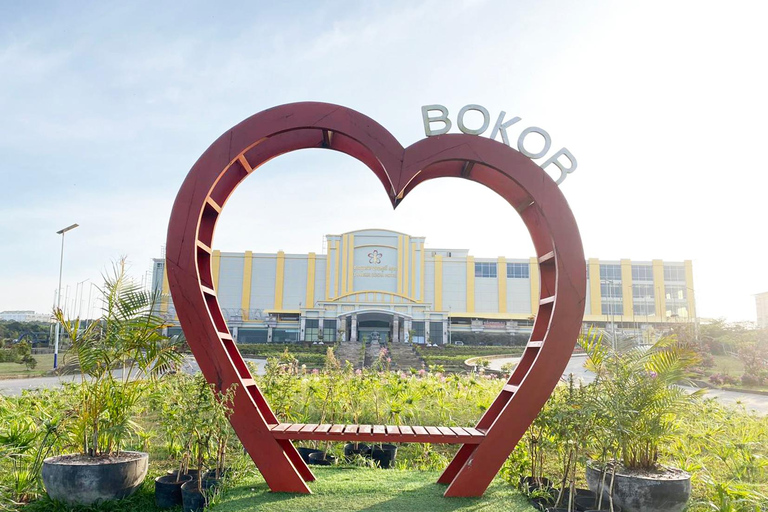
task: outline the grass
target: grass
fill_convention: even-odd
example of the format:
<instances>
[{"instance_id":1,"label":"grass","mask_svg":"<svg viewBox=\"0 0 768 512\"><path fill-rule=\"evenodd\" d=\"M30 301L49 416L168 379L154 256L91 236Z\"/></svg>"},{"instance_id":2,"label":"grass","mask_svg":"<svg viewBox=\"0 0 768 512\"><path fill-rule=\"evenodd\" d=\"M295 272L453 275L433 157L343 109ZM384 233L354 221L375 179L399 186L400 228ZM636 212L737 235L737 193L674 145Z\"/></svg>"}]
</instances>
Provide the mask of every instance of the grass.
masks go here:
<instances>
[{"instance_id":1,"label":"grass","mask_svg":"<svg viewBox=\"0 0 768 512\"><path fill-rule=\"evenodd\" d=\"M439 472L388 470L361 468L346 469L328 468L312 468L318 480L310 484L313 495L294 495L270 492L260 476L252 477L226 494L214 510L223 512L248 511L289 511L296 512L326 510L350 512L355 511L414 511L429 512L452 511L528 511L532 509L524 497L509 484L496 478L482 498L443 498L446 487L435 483L439 476Z\"/></svg>"},{"instance_id":2,"label":"grass","mask_svg":"<svg viewBox=\"0 0 768 512\"><path fill-rule=\"evenodd\" d=\"M37 365L35 369L31 370L27 370L24 364L9 362L0 363L0 379L20 378L44 376L53 368L53 354L39 354L33 356L37 361Z\"/></svg>"},{"instance_id":3,"label":"grass","mask_svg":"<svg viewBox=\"0 0 768 512\"><path fill-rule=\"evenodd\" d=\"M738 358L726 355L715 355L713 357L715 361L715 366L712 370L713 373L718 373L730 375L739 378L744 371L744 365Z\"/></svg>"},{"instance_id":4,"label":"grass","mask_svg":"<svg viewBox=\"0 0 768 512\"><path fill-rule=\"evenodd\" d=\"M294 512L338 511L343 512L366 511L398 511L441 512L445 511L528 512L533 510L524 497L512 486L498 478L493 481L484 495L479 498L443 498L446 487L435 483L440 473L433 471L418 471L386 470L367 468L334 468L312 467L318 480L309 484L313 495L299 495L271 492L260 474L252 473L219 498L211 512L283 512L287 510ZM135 511L150 512L158 510L154 502L154 477L161 473L150 472L140 490L128 499L105 503L99 506L70 508L52 501L45 497L24 507L24 512L122 512Z\"/></svg>"},{"instance_id":5,"label":"grass","mask_svg":"<svg viewBox=\"0 0 768 512\"><path fill-rule=\"evenodd\" d=\"M415 346L416 350L425 361L428 366L441 365L446 372L462 372L467 371L464 361L470 358L494 355L507 355L513 357L520 356L525 347L511 346L469 346L471 345L460 346L450 345L442 347L427 347Z\"/></svg>"}]
</instances>

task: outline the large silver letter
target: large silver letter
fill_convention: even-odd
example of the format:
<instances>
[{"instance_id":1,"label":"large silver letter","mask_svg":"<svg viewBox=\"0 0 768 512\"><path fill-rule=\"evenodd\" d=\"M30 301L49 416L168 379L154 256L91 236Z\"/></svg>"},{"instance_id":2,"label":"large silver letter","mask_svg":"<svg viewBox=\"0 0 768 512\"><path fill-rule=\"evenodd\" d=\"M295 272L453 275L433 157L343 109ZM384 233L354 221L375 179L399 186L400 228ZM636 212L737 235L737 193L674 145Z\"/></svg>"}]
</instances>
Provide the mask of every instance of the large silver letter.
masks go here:
<instances>
[{"instance_id":1,"label":"large silver letter","mask_svg":"<svg viewBox=\"0 0 768 512\"><path fill-rule=\"evenodd\" d=\"M506 115L505 111L501 111L493 129L490 136L491 139L495 139L496 135L501 131L502 140L504 144L510 146L508 135L506 130L511 126L522 119L519 117L515 117L506 122L503 122L504 116Z\"/></svg>"},{"instance_id":2,"label":"large silver letter","mask_svg":"<svg viewBox=\"0 0 768 512\"><path fill-rule=\"evenodd\" d=\"M457 119L458 126L461 132L472 135L479 135L486 131L490 123L490 115L487 109L479 105L471 104L463 107L459 112ZM478 129L468 129L464 123L464 115L471 110L476 111L481 113L483 117L483 125Z\"/></svg>"},{"instance_id":3,"label":"large silver letter","mask_svg":"<svg viewBox=\"0 0 768 512\"><path fill-rule=\"evenodd\" d=\"M543 129L536 127L528 127L520 135L517 143L519 151L526 156L533 159L537 159L543 157L549 150L551 146L551 139L549 134ZM529 133L535 133L541 135L544 139L544 146L540 152L536 153L532 153L525 149L524 140Z\"/></svg>"},{"instance_id":4,"label":"large silver letter","mask_svg":"<svg viewBox=\"0 0 768 512\"><path fill-rule=\"evenodd\" d=\"M560 170L561 174L556 183L559 185L564 181L567 175L575 171L577 167L577 162L574 156L564 147L557 152L540 166L544 169L549 165L554 163ZM571 165L567 168L557 159L561 156L565 156L569 161Z\"/></svg>"},{"instance_id":5,"label":"large silver letter","mask_svg":"<svg viewBox=\"0 0 768 512\"><path fill-rule=\"evenodd\" d=\"M452 125L450 120L448 118L448 109L444 106L436 104L432 105L427 105L421 107L425 133L427 137L435 135L439 135L447 133L450 129ZM444 127L439 129L433 130L430 125L435 122L440 122L444 123ZM436 111L442 112L440 116L429 118L429 112Z\"/></svg>"}]
</instances>

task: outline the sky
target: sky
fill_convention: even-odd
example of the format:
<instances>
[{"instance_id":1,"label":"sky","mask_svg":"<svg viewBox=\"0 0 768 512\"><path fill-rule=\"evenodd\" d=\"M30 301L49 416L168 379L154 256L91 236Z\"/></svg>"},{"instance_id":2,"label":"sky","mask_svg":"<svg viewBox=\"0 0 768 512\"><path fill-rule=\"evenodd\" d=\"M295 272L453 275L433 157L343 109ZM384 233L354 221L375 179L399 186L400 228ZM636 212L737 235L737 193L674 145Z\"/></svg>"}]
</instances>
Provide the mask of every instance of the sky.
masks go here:
<instances>
[{"instance_id":1,"label":"sky","mask_svg":"<svg viewBox=\"0 0 768 512\"><path fill-rule=\"evenodd\" d=\"M494 120L501 110L522 120L509 130L513 141L524 127L539 126L551 134L553 151L565 146L578 159L578 168L561 186L578 222L587 258L692 261L698 315L740 321L755 320L754 294L768 291L765 226L767 180L764 153L768 132L766 2L654 1L388 1L245 2L0 2L0 310L51 311L58 281L61 229L76 222L81 226L65 235L62 293L73 312L80 311L112 262L125 255L138 279L145 279L153 258L163 255L168 217L177 191L193 163L220 134L247 117L272 106L299 101L322 101L347 106L374 118L407 146L424 137L421 105L445 104L452 120L465 104L482 104ZM476 257L530 257L533 247L516 213L494 193L470 181L446 178L421 184L394 212L375 175L353 158L328 151L306 150L272 160L247 179L225 206L213 245L223 251L323 253L323 236L366 228L386 228L426 237L427 247L467 248Z\"/></svg>"}]
</instances>

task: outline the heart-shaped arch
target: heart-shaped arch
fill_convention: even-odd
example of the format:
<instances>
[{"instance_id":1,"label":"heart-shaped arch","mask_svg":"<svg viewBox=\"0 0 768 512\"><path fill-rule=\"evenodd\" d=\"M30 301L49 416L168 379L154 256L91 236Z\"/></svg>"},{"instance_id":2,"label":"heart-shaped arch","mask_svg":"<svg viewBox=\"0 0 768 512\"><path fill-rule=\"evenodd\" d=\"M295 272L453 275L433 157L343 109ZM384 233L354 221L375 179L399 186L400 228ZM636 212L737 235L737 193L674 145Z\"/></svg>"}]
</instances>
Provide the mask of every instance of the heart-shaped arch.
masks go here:
<instances>
[{"instance_id":1,"label":"heart-shaped arch","mask_svg":"<svg viewBox=\"0 0 768 512\"><path fill-rule=\"evenodd\" d=\"M365 115L338 105L306 102L283 105L253 115L218 138L192 167L176 198L169 223L166 251L167 270L171 294L182 329L205 377L222 390L239 383L231 423L272 491L310 493L306 483L315 479L289 440L297 438L359 439L364 434L313 432L310 425L299 427L280 424L250 374L228 330L214 290L211 267L211 247L216 223L225 203L239 183L266 161L285 153L306 148L326 148L346 153L367 165L380 180L395 208L416 185L427 180L445 176L462 177L484 184L507 200L518 211L532 238L540 266L540 301L530 340L517 367L495 401L473 429L452 429L468 434L445 440L405 433L389 438L396 442L459 442L463 445L438 481L449 485L445 496L478 496L482 494L548 398L566 366L580 330L585 300L586 274L583 250L576 222L556 182L528 158L505 145L489 139L461 134L451 134L423 139L404 149L391 133ZM382 439L372 433L364 439ZM481 214L468 210L467 215Z\"/></svg>"}]
</instances>

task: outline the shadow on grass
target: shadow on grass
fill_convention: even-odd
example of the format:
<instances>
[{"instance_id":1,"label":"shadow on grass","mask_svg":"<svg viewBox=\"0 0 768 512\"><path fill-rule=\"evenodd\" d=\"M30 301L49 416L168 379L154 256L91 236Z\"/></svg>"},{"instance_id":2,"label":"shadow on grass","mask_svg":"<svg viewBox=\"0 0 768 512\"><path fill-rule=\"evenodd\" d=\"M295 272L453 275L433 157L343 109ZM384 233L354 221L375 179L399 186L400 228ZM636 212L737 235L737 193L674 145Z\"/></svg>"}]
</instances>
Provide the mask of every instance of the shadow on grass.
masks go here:
<instances>
[{"instance_id":1,"label":"shadow on grass","mask_svg":"<svg viewBox=\"0 0 768 512\"><path fill-rule=\"evenodd\" d=\"M313 491L313 495L301 495L282 493L272 493L261 478L257 477L252 485L239 486L229 492L217 507L217 511L235 512L246 511L279 511L290 510L294 512L326 510L357 512L368 511L412 511L425 512L474 511L492 512L497 511L527 511L531 509L526 500L508 484L496 479L482 498L443 498L446 487L435 482L439 474L430 472L402 471L323 469L316 472L318 480L310 485Z\"/></svg>"}]
</instances>

